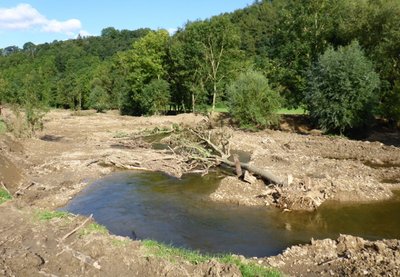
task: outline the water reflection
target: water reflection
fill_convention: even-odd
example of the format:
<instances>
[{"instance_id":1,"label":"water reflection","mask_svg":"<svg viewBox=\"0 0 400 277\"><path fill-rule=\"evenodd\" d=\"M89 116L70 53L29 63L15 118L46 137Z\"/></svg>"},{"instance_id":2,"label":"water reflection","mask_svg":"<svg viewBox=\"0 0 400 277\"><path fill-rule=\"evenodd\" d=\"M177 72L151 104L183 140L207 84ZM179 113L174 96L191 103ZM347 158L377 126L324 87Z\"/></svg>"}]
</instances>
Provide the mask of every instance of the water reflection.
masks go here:
<instances>
[{"instance_id":1,"label":"water reflection","mask_svg":"<svg viewBox=\"0 0 400 277\"><path fill-rule=\"evenodd\" d=\"M135 173L124 172L117 173L97 181L69 203L65 209L71 212L87 215L92 214L99 223L105 225L111 232L119 235L132 237L132 231L138 239L148 238L206 252L229 252L252 256L264 256L277 254L290 245L307 242L312 238L335 238L341 233L358 235L368 238L400 238L400 224L398 217L400 210L399 194L393 200L367 205L340 205L332 203L323 206L319 211L314 213L283 212L273 209L249 208L216 204L205 200L210 193L216 189L220 178L217 173L202 178L197 175L189 175L180 180L161 173Z\"/></svg>"}]
</instances>

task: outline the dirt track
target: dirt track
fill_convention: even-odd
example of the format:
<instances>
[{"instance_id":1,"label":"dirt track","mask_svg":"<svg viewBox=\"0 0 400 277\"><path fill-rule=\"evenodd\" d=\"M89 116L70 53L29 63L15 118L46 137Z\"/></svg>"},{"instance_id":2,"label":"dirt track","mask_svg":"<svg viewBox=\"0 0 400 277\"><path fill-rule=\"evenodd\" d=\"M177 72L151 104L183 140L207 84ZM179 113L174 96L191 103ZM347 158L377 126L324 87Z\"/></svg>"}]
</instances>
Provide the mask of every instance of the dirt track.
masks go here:
<instances>
[{"instance_id":1,"label":"dirt track","mask_svg":"<svg viewBox=\"0 0 400 277\"><path fill-rule=\"evenodd\" d=\"M192 126L206 120L206 118L189 114L170 117L133 118L120 116L114 113L74 116L68 111L52 111L46 116L44 130L33 139L15 140L7 136L1 137L0 176L11 193L21 190L19 196L0 206L0 275L11 276L144 276L235 276L238 272L237 268L223 266L213 262L195 266L184 262L172 263L147 255L139 242L113 236L94 234L85 236L73 235L62 241L64 235L82 223L84 219L72 217L47 221L38 220L35 214L42 209L52 210L63 205L90 182L113 171L116 167L128 169L139 168L147 170L160 170L178 176L182 173L178 161L164 152L154 150L142 140L132 139L137 133L155 128L170 128L172 124L185 124ZM267 130L259 133L233 132L233 148L252 152L252 163L291 181L289 186L267 188L259 182L251 186L233 179L225 179L218 190L210 196L212 200L249 205L274 205L287 209L313 209L323 202L330 199L366 201L391 197L391 189L400 187L400 148L376 142L351 141L343 138L314 135L304 135L288 132ZM289 269L273 262L287 273L294 274L306 266L300 261ZM339 262L332 270L338 274L344 271ZM378 266L373 259L363 267ZM398 258L394 262L394 266L400 266ZM292 260L299 258L293 253Z\"/></svg>"}]
</instances>

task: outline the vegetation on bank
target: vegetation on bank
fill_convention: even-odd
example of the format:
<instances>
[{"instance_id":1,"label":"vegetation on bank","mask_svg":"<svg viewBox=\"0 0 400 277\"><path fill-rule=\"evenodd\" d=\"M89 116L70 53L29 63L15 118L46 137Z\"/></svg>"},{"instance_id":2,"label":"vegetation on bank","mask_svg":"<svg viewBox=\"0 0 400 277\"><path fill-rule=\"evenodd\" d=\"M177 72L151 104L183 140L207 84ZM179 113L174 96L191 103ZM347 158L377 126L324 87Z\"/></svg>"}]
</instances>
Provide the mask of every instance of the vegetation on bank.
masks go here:
<instances>
[{"instance_id":1,"label":"vegetation on bank","mask_svg":"<svg viewBox=\"0 0 400 277\"><path fill-rule=\"evenodd\" d=\"M278 93L282 99L283 107L293 109L300 107L305 108L320 127L332 132L340 132L367 124L365 120L360 121L363 111L370 111L366 118L381 117L393 123L400 121L400 43L400 2L396 0L363 1L353 0L317 0L307 1L273 0L260 0L245 8L208 19L189 22L171 36L164 30L139 29L134 31L105 28L99 37L79 37L75 40L59 41L38 45L28 42L22 48L10 47L3 49L0 59L0 103L5 104L17 104L26 110L26 119L34 130L41 120L41 111L47 107L68 108L77 110L93 108L100 112L110 109L119 109L123 114L140 115L160 114L170 112L204 112L209 107L216 110L220 103L229 103L235 99L229 91L240 79L243 73L250 70L258 73L268 80L269 92L267 99ZM266 126L276 117L276 113L262 114L254 98L248 108L251 120L242 112L237 120L243 125ZM343 59L339 55L355 45L357 40L360 55L354 53ZM371 79L367 79L368 88L360 86L366 79L361 78L368 68ZM262 96L250 96L250 91L242 91L243 99ZM229 112L237 117L237 113L230 104ZM352 92L356 91L345 99L343 91ZM337 105L339 98L343 106Z\"/></svg>"},{"instance_id":2,"label":"vegetation on bank","mask_svg":"<svg viewBox=\"0 0 400 277\"><path fill-rule=\"evenodd\" d=\"M5 190L0 188L0 205L6 202L7 201L12 199L12 197L9 192Z\"/></svg>"},{"instance_id":3,"label":"vegetation on bank","mask_svg":"<svg viewBox=\"0 0 400 277\"><path fill-rule=\"evenodd\" d=\"M55 218L66 218L70 216L71 214L67 212L61 211L49 211L46 210L42 211L38 211L36 215L37 218L42 221L46 221L51 220Z\"/></svg>"},{"instance_id":4,"label":"vegetation on bank","mask_svg":"<svg viewBox=\"0 0 400 277\"><path fill-rule=\"evenodd\" d=\"M171 246L151 240L144 240L142 243L148 250L150 254L167 259L171 261L174 261L178 259L183 259L193 264L196 264L208 261L214 259L222 263L227 264L232 264L238 266L241 272L244 277L251 277L255 276L264 277L277 277L283 275L279 272L271 268L267 268L249 261L243 261L237 257L229 254L221 255L213 255L202 254L198 251L194 250L190 250Z\"/></svg>"}]
</instances>

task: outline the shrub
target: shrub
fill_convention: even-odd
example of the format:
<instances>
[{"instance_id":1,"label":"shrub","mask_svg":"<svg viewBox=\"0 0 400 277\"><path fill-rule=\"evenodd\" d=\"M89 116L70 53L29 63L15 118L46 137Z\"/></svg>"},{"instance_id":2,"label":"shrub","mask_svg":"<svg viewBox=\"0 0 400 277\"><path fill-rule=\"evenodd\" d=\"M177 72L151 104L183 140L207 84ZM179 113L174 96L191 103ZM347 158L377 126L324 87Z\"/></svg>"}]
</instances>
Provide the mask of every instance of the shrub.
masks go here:
<instances>
[{"instance_id":1,"label":"shrub","mask_svg":"<svg viewBox=\"0 0 400 277\"><path fill-rule=\"evenodd\" d=\"M260 128L269 126L276 123L279 118L277 111L281 106L282 100L278 92L275 91L270 88L267 78L258 72L250 70L248 72L240 74L237 80L236 80L227 88L229 111L234 119L238 122L241 127L246 128Z\"/></svg>"},{"instance_id":2,"label":"shrub","mask_svg":"<svg viewBox=\"0 0 400 277\"><path fill-rule=\"evenodd\" d=\"M371 62L365 57L363 52L358 43L356 41L345 47L341 47L337 50L330 48L326 50L324 54L320 56L318 62L311 71L306 96L306 101L310 115L318 124L323 129L330 132L338 132L342 133L352 128L366 126L372 117L375 100L377 95L376 92L380 84L379 76L374 70Z\"/></svg>"}]
</instances>

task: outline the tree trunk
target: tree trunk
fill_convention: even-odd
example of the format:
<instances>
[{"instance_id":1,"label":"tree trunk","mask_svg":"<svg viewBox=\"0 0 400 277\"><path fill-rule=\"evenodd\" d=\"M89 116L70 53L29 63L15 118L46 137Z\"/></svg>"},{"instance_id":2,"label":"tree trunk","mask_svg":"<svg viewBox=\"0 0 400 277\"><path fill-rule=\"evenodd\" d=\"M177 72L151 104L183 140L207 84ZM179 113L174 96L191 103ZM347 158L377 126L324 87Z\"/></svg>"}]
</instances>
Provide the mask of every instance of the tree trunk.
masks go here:
<instances>
[{"instance_id":1,"label":"tree trunk","mask_svg":"<svg viewBox=\"0 0 400 277\"><path fill-rule=\"evenodd\" d=\"M195 113L195 97L193 92L192 95L192 112Z\"/></svg>"},{"instance_id":2,"label":"tree trunk","mask_svg":"<svg viewBox=\"0 0 400 277\"><path fill-rule=\"evenodd\" d=\"M216 111L215 110L216 98L217 90L217 86L215 82L214 81L213 92L212 109L212 112Z\"/></svg>"},{"instance_id":3,"label":"tree trunk","mask_svg":"<svg viewBox=\"0 0 400 277\"><path fill-rule=\"evenodd\" d=\"M247 163L239 163L242 168L247 170L259 176L265 180L271 183L276 184L285 184L285 182L273 174L267 171L254 166ZM236 166L235 162L230 161L227 159L221 159L220 161L225 164L229 166L234 167Z\"/></svg>"},{"instance_id":4,"label":"tree trunk","mask_svg":"<svg viewBox=\"0 0 400 277\"><path fill-rule=\"evenodd\" d=\"M241 177L243 173L242 172L241 165L239 160L238 155L234 155L235 170L236 172L237 177L239 178Z\"/></svg>"}]
</instances>

